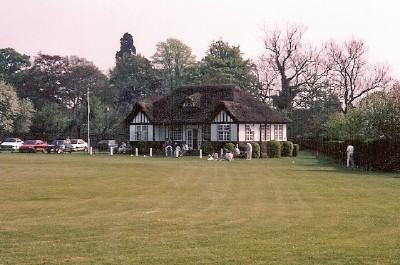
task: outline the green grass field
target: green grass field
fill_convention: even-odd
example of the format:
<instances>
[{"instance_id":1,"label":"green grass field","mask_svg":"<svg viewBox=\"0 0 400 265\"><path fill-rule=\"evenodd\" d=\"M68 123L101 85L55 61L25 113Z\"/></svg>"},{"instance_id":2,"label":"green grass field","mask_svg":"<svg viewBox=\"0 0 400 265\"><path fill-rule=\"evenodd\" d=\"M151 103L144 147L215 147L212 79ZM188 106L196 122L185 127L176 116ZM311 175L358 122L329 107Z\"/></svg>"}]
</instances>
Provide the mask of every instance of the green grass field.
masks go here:
<instances>
[{"instance_id":1,"label":"green grass field","mask_svg":"<svg viewBox=\"0 0 400 265\"><path fill-rule=\"evenodd\" d=\"M400 175L344 170L325 160L317 160L308 153L302 153L300 157L294 158L225 162L199 160L195 158L172 159L98 155L91 157L83 154L61 155L37 154L0 154L0 264L245 264L400 264Z\"/></svg>"}]
</instances>

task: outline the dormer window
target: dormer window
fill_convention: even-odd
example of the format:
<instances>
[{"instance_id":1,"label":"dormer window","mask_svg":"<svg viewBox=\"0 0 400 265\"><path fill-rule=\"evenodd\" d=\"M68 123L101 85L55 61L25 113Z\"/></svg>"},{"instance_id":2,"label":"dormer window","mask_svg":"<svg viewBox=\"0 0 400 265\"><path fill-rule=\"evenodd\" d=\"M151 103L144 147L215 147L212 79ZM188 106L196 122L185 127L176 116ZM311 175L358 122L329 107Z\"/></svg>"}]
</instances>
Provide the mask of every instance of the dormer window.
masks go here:
<instances>
[{"instance_id":1,"label":"dormer window","mask_svg":"<svg viewBox=\"0 0 400 265\"><path fill-rule=\"evenodd\" d=\"M194 99L192 99L188 97L189 98L186 98L183 104L183 107L195 107L193 100Z\"/></svg>"},{"instance_id":2,"label":"dormer window","mask_svg":"<svg viewBox=\"0 0 400 265\"><path fill-rule=\"evenodd\" d=\"M201 95L200 93L194 93L194 94L187 96L184 100L184 101L182 105L183 108L187 108L189 109L194 108L198 108L200 107L200 103Z\"/></svg>"}]
</instances>

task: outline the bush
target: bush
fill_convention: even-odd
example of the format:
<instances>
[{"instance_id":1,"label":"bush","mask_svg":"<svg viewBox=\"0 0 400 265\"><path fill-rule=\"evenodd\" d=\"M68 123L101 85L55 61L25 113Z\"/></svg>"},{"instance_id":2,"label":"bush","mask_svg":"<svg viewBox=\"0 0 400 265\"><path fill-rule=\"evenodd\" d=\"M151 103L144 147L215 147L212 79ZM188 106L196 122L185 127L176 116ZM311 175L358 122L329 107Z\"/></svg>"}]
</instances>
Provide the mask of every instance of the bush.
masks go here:
<instances>
[{"instance_id":1,"label":"bush","mask_svg":"<svg viewBox=\"0 0 400 265\"><path fill-rule=\"evenodd\" d=\"M293 147L293 152L292 156L295 157L298 155L300 147L299 144L294 144Z\"/></svg>"},{"instance_id":2,"label":"bush","mask_svg":"<svg viewBox=\"0 0 400 265\"><path fill-rule=\"evenodd\" d=\"M204 142L202 146L203 153L206 154L212 154L213 152L213 146L211 142Z\"/></svg>"},{"instance_id":3,"label":"bush","mask_svg":"<svg viewBox=\"0 0 400 265\"><path fill-rule=\"evenodd\" d=\"M281 157L281 146L279 142L274 140L267 142L267 151L268 157L273 158L277 158Z\"/></svg>"},{"instance_id":4,"label":"bush","mask_svg":"<svg viewBox=\"0 0 400 265\"><path fill-rule=\"evenodd\" d=\"M260 157L260 145L257 143L253 142L252 144L251 142L252 148L252 158L259 159Z\"/></svg>"},{"instance_id":5,"label":"bush","mask_svg":"<svg viewBox=\"0 0 400 265\"><path fill-rule=\"evenodd\" d=\"M232 143L226 143L224 146L225 149L232 153L236 152L235 151L235 145Z\"/></svg>"},{"instance_id":6,"label":"bush","mask_svg":"<svg viewBox=\"0 0 400 265\"><path fill-rule=\"evenodd\" d=\"M137 143L136 141L136 148L138 148L139 153L142 154L147 154L147 150L148 150L146 143L147 142L142 141L138 141Z\"/></svg>"},{"instance_id":7,"label":"bush","mask_svg":"<svg viewBox=\"0 0 400 265\"><path fill-rule=\"evenodd\" d=\"M293 143L290 141L285 141L283 142L282 143L282 153L281 151L282 156L287 157L288 157L292 156L293 152Z\"/></svg>"}]
</instances>

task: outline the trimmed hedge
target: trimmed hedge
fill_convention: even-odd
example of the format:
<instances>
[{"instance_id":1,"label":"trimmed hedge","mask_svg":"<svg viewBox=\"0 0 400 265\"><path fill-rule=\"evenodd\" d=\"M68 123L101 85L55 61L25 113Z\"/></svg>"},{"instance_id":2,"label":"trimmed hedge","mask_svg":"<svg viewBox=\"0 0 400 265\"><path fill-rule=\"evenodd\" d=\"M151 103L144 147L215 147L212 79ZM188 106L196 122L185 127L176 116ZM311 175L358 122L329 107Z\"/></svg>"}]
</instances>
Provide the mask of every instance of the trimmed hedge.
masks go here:
<instances>
[{"instance_id":1,"label":"trimmed hedge","mask_svg":"<svg viewBox=\"0 0 400 265\"><path fill-rule=\"evenodd\" d=\"M214 149L212 143L207 141L208 142L204 142L201 148L202 148L203 152L203 154L208 154L206 155L214 153Z\"/></svg>"},{"instance_id":2,"label":"trimmed hedge","mask_svg":"<svg viewBox=\"0 0 400 265\"><path fill-rule=\"evenodd\" d=\"M400 171L400 140L391 140L385 139L366 142L349 141L345 142L335 141L328 141L306 140L299 140L299 143L306 148L318 151L345 165L346 163L346 149L349 144L354 145L354 161L356 166L369 170L394 171Z\"/></svg>"},{"instance_id":3,"label":"trimmed hedge","mask_svg":"<svg viewBox=\"0 0 400 265\"><path fill-rule=\"evenodd\" d=\"M146 142L142 141L138 141L137 143L136 141L136 146L134 147L138 148L139 154L147 154L149 149L148 144L147 146Z\"/></svg>"},{"instance_id":4,"label":"trimmed hedge","mask_svg":"<svg viewBox=\"0 0 400 265\"><path fill-rule=\"evenodd\" d=\"M299 152L300 147L299 144L294 144L293 147L293 152L292 156L294 157L298 157L297 156Z\"/></svg>"},{"instance_id":5,"label":"trimmed hedge","mask_svg":"<svg viewBox=\"0 0 400 265\"><path fill-rule=\"evenodd\" d=\"M282 156L287 157L291 157L293 154L293 143L290 141L286 141L282 142L282 153L281 151Z\"/></svg>"},{"instance_id":6,"label":"trimmed hedge","mask_svg":"<svg viewBox=\"0 0 400 265\"><path fill-rule=\"evenodd\" d=\"M281 157L281 144L277 141L273 140L268 142L267 143L267 151L268 157L273 158L277 158Z\"/></svg>"},{"instance_id":7,"label":"trimmed hedge","mask_svg":"<svg viewBox=\"0 0 400 265\"><path fill-rule=\"evenodd\" d=\"M236 148L235 144L231 143L226 143L224 146L224 148L228 150L229 152L234 153L235 151L235 146Z\"/></svg>"},{"instance_id":8,"label":"trimmed hedge","mask_svg":"<svg viewBox=\"0 0 400 265\"><path fill-rule=\"evenodd\" d=\"M258 143L254 142L251 143L252 147L252 158L259 159L260 157L260 145Z\"/></svg>"}]
</instances>

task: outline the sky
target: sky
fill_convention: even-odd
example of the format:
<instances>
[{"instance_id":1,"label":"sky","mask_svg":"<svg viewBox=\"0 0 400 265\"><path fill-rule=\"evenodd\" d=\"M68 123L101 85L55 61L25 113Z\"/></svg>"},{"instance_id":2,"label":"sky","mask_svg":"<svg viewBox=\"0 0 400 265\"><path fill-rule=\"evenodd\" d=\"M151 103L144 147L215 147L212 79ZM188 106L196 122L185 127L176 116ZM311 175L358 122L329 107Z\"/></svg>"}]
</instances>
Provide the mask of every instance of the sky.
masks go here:
<instances>
[{"instance_id":1,"label":"sky","mask_svg":"<svg viewBox=\"0 0 400 265\"><path fill-rule=\"evenodd\" d=\"M392 0L369 1L365 0L337 0L333 1L313 0L164 0L0 0L0 48L12 47L21 53L34 56L39 52L67 56L74 55L88 59L106 73L115 63L115 53L119 48L119 41L125 31L131 33L138 53L150 58L155 52L157 43L171 37L179 39L192 48L193 53L200 61L212 41L221 39L233 45L239 45L245 58L256 59L263 53L263 40L265 32L276 27L283 28L292 23L304 25L307 29L303 40L315 46L320 46L323 42L331 40L342 41L352 38L362 39L367 45L369 60L373 63L385 63L390 66L392 74L395 78L400 78L400 55L399 48L400 32L398 15L400 6L400 1Z\"/></svg>"}]
</instances>

